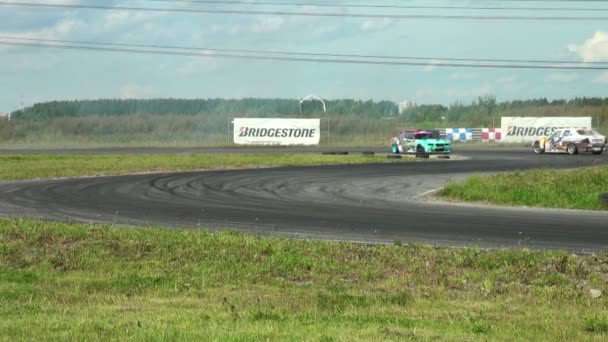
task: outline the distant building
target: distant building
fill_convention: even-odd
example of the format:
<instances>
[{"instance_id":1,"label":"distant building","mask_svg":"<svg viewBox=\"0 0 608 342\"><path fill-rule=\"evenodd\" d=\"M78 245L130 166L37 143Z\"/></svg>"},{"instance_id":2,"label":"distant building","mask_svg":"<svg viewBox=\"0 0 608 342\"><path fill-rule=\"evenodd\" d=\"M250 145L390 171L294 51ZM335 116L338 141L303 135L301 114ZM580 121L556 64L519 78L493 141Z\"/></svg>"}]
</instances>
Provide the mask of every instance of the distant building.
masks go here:
<instances>
[{"instance_id":1,"label":"distant building","mask_svg":"<svg viewBox=\"0 0 608 342\"><path fill-rule=\"evenodd\" d=\"M414 101L407 100L400 102L398 105L399 114L401 114L408 109L416 107L416 103Z\"/></svg>"},{"instance_id":2,"label":"distant building","mask_svg":"<svg viewBox=\"0 0 608 342\"><path fill-rule=\"evenodd\" d=\"M10 121L10 113L0 113L0 119L9 119Z\"/></svg>"}]
</instances>

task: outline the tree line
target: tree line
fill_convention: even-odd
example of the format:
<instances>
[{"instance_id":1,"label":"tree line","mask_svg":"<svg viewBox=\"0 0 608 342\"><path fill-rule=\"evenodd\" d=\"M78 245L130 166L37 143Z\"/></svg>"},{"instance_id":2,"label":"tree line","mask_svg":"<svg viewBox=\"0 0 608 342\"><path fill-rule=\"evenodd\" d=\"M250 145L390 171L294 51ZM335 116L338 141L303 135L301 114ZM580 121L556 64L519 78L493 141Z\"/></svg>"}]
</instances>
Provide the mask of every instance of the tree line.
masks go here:
<instances>
[{"instance_id":1,"label":"tree line","mask_svg":"<svg viewBox=\"0 0 608 342\"><path fill-rule=\"evenodd\" d=\"M303 116L317 115L323 112L323 105L317 101L306 101L301 104L295 99L272 99L246 98L244 99L109 99L91 100L57 101L38 103L21 111L16 111L12 114L14 119L24 121L35 121L66 117L86 117L90 116L103 117L107 116L150 115L209 115L232 116L239 115L252 117ZM345 114L364 115L372 117L383 117L397 114L398 109L396 103L389 101L382 101L342 99L325 101L328 114L336 115Z\"/></svg>"},{"instance_id":2,"label":"tree line","mask_svg":"<svg viewBox=\"0 0 608 342\"><path fill-rule=\"evenodd\" d=\"M603 120L608 118L608 98L590 98L584 97L567 100L562 99L549 101L545 98L498 102L494 96L482 96L467 104L457 101L448 106L433 104L411 107L400 113L398 104L393 101L385 100L379 101L346 99L326 100L327 114L323 113L323 107L319 101L307 101L300 104L297 99L265 99L261 98L225 99L113 99L58 101L40 103L12 113L12 118L18 122L30 122L64 118L107 117L118 117L147 115L158 116L253 117L321 117L325 115L336 117L342 116L368 118L398 118L407 123L435 123L466 124L470 126L486 127L499 125L500 116L593 116Z\"/></svg>"}]
</instances>

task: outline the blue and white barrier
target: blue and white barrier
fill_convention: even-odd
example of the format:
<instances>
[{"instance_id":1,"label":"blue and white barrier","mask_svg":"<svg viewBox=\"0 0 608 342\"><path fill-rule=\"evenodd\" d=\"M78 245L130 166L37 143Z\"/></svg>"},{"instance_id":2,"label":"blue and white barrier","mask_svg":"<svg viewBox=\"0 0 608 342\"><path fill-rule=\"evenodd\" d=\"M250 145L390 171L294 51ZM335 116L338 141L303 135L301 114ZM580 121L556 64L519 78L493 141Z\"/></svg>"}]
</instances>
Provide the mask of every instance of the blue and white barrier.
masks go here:
<instances>
[{"instance_id":1,"label":"blue and white barrier","mask_svg":"<svg viewBox=\"0 0 608 342\"><path fill-rule=\"evenodd\" d=\"M446 128L444 129L436 129L439 133L440 138L455 142L470 142L474 141L489 142L496 142L501 141L501 128Z\"/></svg>"},{"instance_id":2,"label":"blue and white barrier","mask_svg":"<svg viewBox=\"0 0 608 342\"><path fill-rule=\"evenodd\" d=\"M452 141L464 141L464 142L473 140L473 130L470 128L446 128L446 139Z\"/></svg>"}]
</instances>

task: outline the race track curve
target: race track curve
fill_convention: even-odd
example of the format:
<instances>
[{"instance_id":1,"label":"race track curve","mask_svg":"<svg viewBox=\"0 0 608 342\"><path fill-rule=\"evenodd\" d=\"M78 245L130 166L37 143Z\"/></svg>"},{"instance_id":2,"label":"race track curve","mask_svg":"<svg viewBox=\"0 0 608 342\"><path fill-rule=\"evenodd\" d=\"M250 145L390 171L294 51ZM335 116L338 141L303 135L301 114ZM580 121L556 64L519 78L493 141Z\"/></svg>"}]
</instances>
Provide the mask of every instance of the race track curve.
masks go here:
<instances>
[{"instance_id":1,"label":"race track curve","mask_svg":"<svg viewBox=\"0 0 608 342\"><path fill-rule=\"evenodd\" d=\"M581 252L603 251L608 249L608 212L598 212L515 208L445 204L419 199L419 194L438 188L451 179L459 179L476 172L496 172L540 167L567 168L608 163L608 156L576 155L533 155L526 149L468 149L461 151L471 160L417 162L413 163L285 168L175 173L34 181L0 182L0 215L12 217L28 217L135 225L157 225L177 227L217 229L230 228L259 233L336 240L372 242L420 242L426 244L491 247L558 248Z\"/></svg>"}]
</instances>

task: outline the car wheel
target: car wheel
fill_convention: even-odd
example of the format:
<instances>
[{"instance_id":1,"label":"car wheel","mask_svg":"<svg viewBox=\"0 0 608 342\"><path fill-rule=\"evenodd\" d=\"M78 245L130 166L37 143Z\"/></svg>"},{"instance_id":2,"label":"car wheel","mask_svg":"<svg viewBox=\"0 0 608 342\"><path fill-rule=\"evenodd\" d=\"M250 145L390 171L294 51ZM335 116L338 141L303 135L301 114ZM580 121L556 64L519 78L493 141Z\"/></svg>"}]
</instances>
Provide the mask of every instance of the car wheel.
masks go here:
<instances>
[{"instance_id":1,"label":"car wheel","mask_svg":"<svg viewBox=\"0 0 608 342\"><path fill-rule=\"evenodd\" d=\"M545 151L543 147L542 149L539 142L535 142L533 146L533 152L539 154L544 153Z\"/></svg>"},{"instance_id":2,"label":"car wheel","mask_svg":"<svg viewBox=\"0 0 608 342\"><path fill-rule=\"evenodd\" d=\"M398 154L399 152L399 150L397 144L393 144L392 147L392 153L394 154Z\"/></svg>"},{"instance_id":3,"label":"car wheel","mask_svg":"<svg viewBox=\"0 0 608 342\"><path fill-rule=\"evenodd\" d=\"M573 155L578 153L578 149L576 145L577 144L571 143L567 146L567 150L568 154Z\"/></svg>"},{"instance_id":4,"label":"car wheel","mask_svg":"<svg viewBox=\"0 0 608 342\"><path fill-rule=\"evenodd\" d=\"M603 150L599 150L601 151L592 151L592 154L597 155L598 155L602 154Z\"/></svg>"},{"instance_id":5,"label":"car wheel","mask_svg":"<svg viewBox=\"0 0 608 342\"><path fill-rule=\"evenodd\" d=\"M418 145L416 149L416 152L419 153L425 153L425 150L423 146L422 145Z\"/></svg>"}]
</instances>

